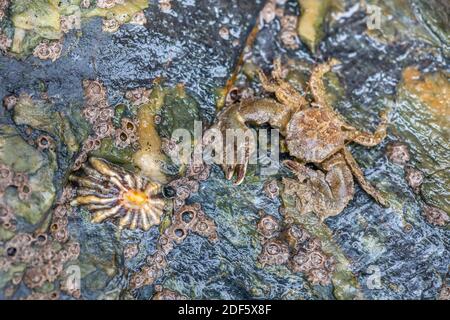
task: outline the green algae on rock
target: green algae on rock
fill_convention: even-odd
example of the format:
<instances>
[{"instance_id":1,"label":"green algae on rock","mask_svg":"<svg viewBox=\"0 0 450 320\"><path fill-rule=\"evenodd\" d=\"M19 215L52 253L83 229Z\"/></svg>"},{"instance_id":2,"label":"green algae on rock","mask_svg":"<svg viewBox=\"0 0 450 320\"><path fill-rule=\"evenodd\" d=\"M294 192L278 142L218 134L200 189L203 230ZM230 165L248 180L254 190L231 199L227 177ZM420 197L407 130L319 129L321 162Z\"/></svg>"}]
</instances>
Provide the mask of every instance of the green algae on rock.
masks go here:
<instances>
[{"instance_id":1,"label":"green algae on rock","mask_svg":"<svg viewBox=\"0 0 450 320\"><path fill-rule=\"evenodd\" d=\"M325 34L323 29L325 20L327 15L330 8L330 0L298 0L301 9L301 13L297 29L298 34L300 38L308 47L313 53L315 52L318 44L323 38Z\"/></svg>"},{"instance_id":2,"label":"green algae on rock","mask_svg":"<svg viewBox=\"0 0 450 320\"><path fill-rule=\"evenodd\" d=\"M58 137L67 148L70 153L73 154L78 151L80 138L85 135L85 131L78 120L75 124L78 129L76 133L72 130L72 125L69 119L73 119L72 123L75 119L72 108L68 108L67 115L62 112L57 111L54 105L48 102L41 100L32 100L30 96L24 94L19 97L18 102L14 108L13 119L17 125L26 125L32 128L47 132L55 137ZM80 137L75 136L77 133Z\"/></svg>"},{"instance_id":3,"label":"green algae on rock","mask_svg":"<svg viewBox=\"0 0 450 320\"><path fill-rule=\"evenodd\" d=\"M105 31L115 31L123 24L136 20L136 15L148 7L148 0L130 0L123 3L114 5L113 7L103 8L96 6L82 7L82 0L14 0L11 6L11 20L14 36L12 43L11 53L15 54L21 57L25 56L31 53L41 41L58 41L62 39L64 34L72 27L80 28L81 20L96 17L101 17L105 19L104 26ZM114 30L110 30L106 27L109 22L114 21ZM54 60L60 56L57 54Z\"/></svg>"},{"instance_id":4,"label":"green algae on rock","mask_svg":"<svg viewBox=\"0 0 450 320\"><path fill-rule=\"evenodd\" d=\"M29 178L30 198L25 201L18 198L18 191L14 188L7 188L4 197L5 203L12 208L17 216L24 218L26 222L34 225L41 221L52 205L55 198L56 190L53 183L54 174L57 168L56 162L54 157L47 157L42 153L28 144L19 134L13 126L3 126L0 132L0 162L7 165L17 172L21 172L27 174Z\"/></svg>"}]
</instances>

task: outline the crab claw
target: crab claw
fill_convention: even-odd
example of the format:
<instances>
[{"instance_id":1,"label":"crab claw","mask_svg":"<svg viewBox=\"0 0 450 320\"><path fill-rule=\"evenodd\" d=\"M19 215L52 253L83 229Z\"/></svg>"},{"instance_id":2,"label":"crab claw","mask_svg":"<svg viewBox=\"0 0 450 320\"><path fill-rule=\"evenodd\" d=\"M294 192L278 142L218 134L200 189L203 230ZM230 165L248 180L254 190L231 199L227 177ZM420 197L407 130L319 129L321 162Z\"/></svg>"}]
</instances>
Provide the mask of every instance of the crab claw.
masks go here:
<instances>
[{"instance_id":1,"label":"crab claw","mask_svg":"<svg viewBox=\"0 0 450 320\"><path fill-rule=\"evenodd\" d=\"M236 180L232 183L235 185L240 185L243 181L245 178L249 160L249 156L248 158L247 154L243 162L244 163L237 164L233 164L229 165L225 164L223 165L223 169L225 174L225 178L228 180L232 180L233 176L237 175L236 176Z\"/></svg>"}]
</instances>

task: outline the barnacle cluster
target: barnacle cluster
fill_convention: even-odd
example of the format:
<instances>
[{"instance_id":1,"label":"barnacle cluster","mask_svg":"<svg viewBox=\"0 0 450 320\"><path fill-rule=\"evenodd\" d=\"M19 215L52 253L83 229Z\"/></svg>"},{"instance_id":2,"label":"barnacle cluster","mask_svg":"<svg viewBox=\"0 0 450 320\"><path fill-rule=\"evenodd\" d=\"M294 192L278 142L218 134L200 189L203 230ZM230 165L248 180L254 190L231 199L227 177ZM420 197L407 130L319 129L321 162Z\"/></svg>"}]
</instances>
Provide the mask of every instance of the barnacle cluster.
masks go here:
<instances>
[{"instance_id":1,"label":"barnacle cluster","mask_svg":"<svg viewBox=\"0 0 450 320\"><path fill-rule=\"evenodd\" d=\"M137 130L137 122L129 118L125 117L121 119L121 128L116 129L114 134L115 138L115 145L119 148L123 148L127 147L131 145L135 145L138 141Z\"/></svg>"},{"instance_id":2,"label":"barnacle cluster","mask_svg":"<svg viewBox=\"0 0 450 320\"><path fill-rule=\"evenodd\" d=\"M57 60L60 56L62 52L62 45L61 41L51 41L45 40L36 46L36 47L33 52L33 55L38 58L42 60L50 60L53 62Z\"/></svg>"},{"instance_id":3,"label":"barnacle cluster","mask_svg":"<svg viewBox=\"0 0 450 320\"><path fill-rule=\"evenodd\" d=\"M103 20L102 30L106 32L114 32L118 30L121 25L128 23L140 25L144 25L147 21L145 15L143 11L133 12L120 12L120 10L110 15L107 15ZM97 7L103 9L109 9L113 8L117 5L124 5L126 1L122 0L102 0L97 2ZM137 4L142 7L142 4Z\"/></svg>"},{"instance_id":4,"label":"barnacle cluster","mask_svg":"<svg viewBox=\"0 0 450 320\"><path fill-rule=\"evenodd\" d=\"M112 119L114 112L109 106L107 100L107 95L106 90L102 83L96 80L84 80L82 84L83 85L84 97L85 101L82 113L83 116L92 126L94 133L89 136L84 142L81 149L82 149L75 162L72 169L77 171L81 166L87 160L89 152L98 149L101 145L101 139L111 136L114 132L114 128Z\"/></svg>"},{"instance_id":5,"label":"barnacle cluster","mask_svg":"<svg viewBox=\"0 0 450 320\"><path fill-rule=\"evenodd\" d=\"M290 15L286 15L281 18L281 25L280 38L284 46L290 49L298 49L299 47L299 39L296 30L298 22L297 20L298 20L296 16Z\"/></svg>"},{"instance_id":6,"label":"barnacle cluster","mask_svg":"<svg viewBox=\"0 0 450 320\"><path fill-rule=\"evenodd\" d=\"M43 300L47 301L52 300L58 300L60 296L59 292L57 291L52 291L50 292L34 292L29 295L21 300Z\"/></svg>"},{"instance_id":7,"label":"barnacle cluster","mask_svg":"<svg viewBox=\"0 0 450 320\"><path fill-rule=\"evenodd\" d=\"M294 272L300 272L306 274L308 281L314 284L326 285L330 283L331 275L335 268L335 259L323 252L320 241L312 236L297 224L290 224L285 226L281 226L278 220L272 216L261 212L261 217L258 223L257 228L262 240L262 250L257 260L263 265L286 265Z\"/></svg>"},{"instance_id":8,"label":"barnacle cluster","mask_svg":"<svg viewBox=\"0 0 450 320\"><path fill-rule=\"evenodd\" d=\"M185 200L189 198L192 193L198 192L199 186L199 181L205 181L209 177L210 171L210 166L204 163L196 164L191 162L186 171L186 175L183 177L172 181L167 185L174 190L174 197L173 201L174 205L174 209L177 210L185 204Z\"/></svg>"},{"instance_id":9,"label":"barnacle cluster","mask_svg":"<svg viewBox=\"0 0 450 320\"><path fill-rule=\"evenodd\" d=\"M211 242L217 241L218 237L215 224L213 220L205 215L201 208L200 204L196 203L191 205L186 205L182 207L173 214L170 225L158 239L156 252L147 257L146 264L136 273L131 277L131 286L136 289L148 285L152 285L159 278L163 275L164 269L167 265L166 257L172 250L176 244L180 244L190 233L195 233L206 238Z\"/></svg>"},{"instance_id":10,"label":"barnacle cluster","mask_svg":"<svg viewBox=\"0 0 450 320\"><path fill-rule=\"evenodd\" d=\"M97 0L97 4L96 2L97 7L105 9L109 9L114 7L115 6L119 4L124 4L125 2L125 0Z\"/></svg>"},{"instance_id":11,"label":"barnacle cluster","mask_svg":"<svg viewBox=\"0 0 450 320\"><path fill-rule=\"evenodd\" d=\"M261 28L263 24L269 24L277 18L280 20L281 27L280 34L280 40L284 46L290 49L299 49L299 39L297 34L297 30L298 18L293 15L285 15L284 4L285 6L285 1L268 0L265 5L261 11L259 17Z\"/></svg>"},{"instance_id":12,"label":"barnacle cluster","mask_svg":"<svg viewBox=\"0 0 450 320\"><path fill-rule=\"evenodd\" d=\"M17 272L11 280L10 286L6 290L5 295L11 296L22 282L30 289L34 289L42 287L45 283L53 283L62 275L65 267L69 262L77 259L80 252L80 247L78 243L74 242L67 242L63 247L56 245L48 235L44 233L34 235L26 233L18 233L4 245L0 258L0 271L6 271L18 265L25 265L26 267L23 272Z\"/></svg>"},{"instance_id":13,"label":"barnacle cluster","mask_svg":"<svg viewBox=\"0 0 450 320\"><path fill-rule=\"evenodd\" d=\"M15 172L8 166L4 164L0 163L0 196L2 196L7 188L11 186L17 188L18 195L21 200L27 200L32 192L29 182L28 175L24 173L20 172Z\"/></svg>"},{"instance_id":14,"label":"barnacle cluster","mask_svg":"<svg viewBox=\"0 0 450 320\"><path fill-rule=\"evenodd\" d=\"M72 174L68 179L78 184L77 195L75 199L71 201L71 206L85 206L88 210L92 212L92 223L98 223L113 219L119 219L118 224L120 228L141 229L148 230L154 225L159 225L165 204L161 196L161 188L159 184L150 181L144 177L127 171L117 166L98 158L89 158L89 165L82 165L83 176Z\"/></svg>"},{"instance_id":15,"label":"barnacle cluster","mask_svg":"<svg viewBox=\"0 0 450 320\"><path fill-rule=\"evenodd\" d=\"M149 102L149 97L151 93L151 91L153 90L142 87L131 90L128 90L125 94L125 98L131 102L132 104L137 106L140 105L145 104Z\"/></svg>"}]
</instances>

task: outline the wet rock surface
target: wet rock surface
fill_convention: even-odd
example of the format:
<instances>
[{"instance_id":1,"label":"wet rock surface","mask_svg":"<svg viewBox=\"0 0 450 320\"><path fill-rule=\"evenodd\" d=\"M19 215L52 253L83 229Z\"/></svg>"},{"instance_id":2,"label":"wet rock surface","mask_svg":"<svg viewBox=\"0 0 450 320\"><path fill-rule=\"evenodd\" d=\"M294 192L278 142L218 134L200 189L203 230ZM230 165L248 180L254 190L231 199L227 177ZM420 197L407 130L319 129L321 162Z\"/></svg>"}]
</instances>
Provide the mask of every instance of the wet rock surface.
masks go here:
<instances>
[{"instance_id":1,"label":"wet rock surface","mask_svg":"<svg viewBox=\"0 0 450 320\"><path fill-rule=\"evenodd\" d=\"M309 1L271 1L261 17L257 14L267 3L261 1L184 0L170 2L170 8L151 0L136 24L125 23L113 32L101 32L103 23L99 17L81 21L80 29L67 30L58 60L42 60L32 55L17 58L0 51L0 97L3 102L0 119L0 299L7 299L255 299L435 299L448 297L450 253L448 218L450 212L448 111L448 46L442 6L448 6L438 1L376 1L383 13L380 29L368 29L366 8L357 1L343 0L320 19L320 30L312 30L321 40L302 43L291 23L302 13L298 5ZM264 94L255 75L255 65L271 71L274 57L281 57L287 78L300 92L304 92L313 65L333 57L342 63L327 77L328 93L334 107L355 127L374 131L378 122L378 112L391 108L387 139L379 146L369 149L351 144L349 148L369 181L382 191L390 205L389 209L379 206L357 186L354 198L340 214L322 221L313 214L299 216L294 201L284 189L281 179L291 174L283 167L273 176L262 176L260 165L250 165L245 182L238 187L227 181L218 165L202 168L172 168L169 160L163 167L169 183L163 194L172 207L158 225L147 230L120 230L112 223L91 224L91 213L85 208L67 206L73 194L67 179L77 160L85 162L88 153L133 171L134 142L117 143L121 131L115 131L100 142L94 139L96 130L82 112L86 106L99 104L86 96L83 81L97 81L102 85L101 109L108 109L107 119L112 129L125 131L127 119L139 129L139 105L160 106L155 130L166 140L173 129L193 120L202 120L205 127L213 122L222 97L226 103ZM233 85L235 92L223 98L220 93L234 72L248 35L256 24L260 28L252 48L245 51L244 63ZM293 243L279 223L297 225L320 243L320 249L304 251L305 243ZM331 263L322 268L327 274L305 270L301 254L296 261L289 253L289 247ZM156 87L155 79L163 78L164 100L137 101L127 92L137 88L143 92ZM10 38L8 19L1 11L0 45L8 44L3 32ZM261 264L260 253L280 252L274 263L266 259ZM41 260L30 261L42 251L51 252ZM270 217L266 223L261 220L260 209Z\"/></svg>"}]
</instances>

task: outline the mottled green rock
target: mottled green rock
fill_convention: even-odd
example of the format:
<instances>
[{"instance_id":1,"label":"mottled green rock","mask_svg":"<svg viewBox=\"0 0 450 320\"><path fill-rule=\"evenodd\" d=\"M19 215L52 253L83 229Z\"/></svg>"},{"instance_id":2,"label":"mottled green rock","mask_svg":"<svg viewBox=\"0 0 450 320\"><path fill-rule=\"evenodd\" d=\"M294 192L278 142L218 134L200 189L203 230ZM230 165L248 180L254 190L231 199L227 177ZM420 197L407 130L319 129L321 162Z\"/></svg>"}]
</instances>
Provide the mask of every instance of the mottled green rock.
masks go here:
<instances>
[{"instance_id":1,"label":"mottled green rock","mask_svg":"<svg viewBox=\"0 0 450 320\"><path fill-rule=\"evenodd\" d=\"M4 197L5 201L13 210L17 216L22 217L29 223L34 225L39 222L50 208L54 200L56 191L53 183L54 173L57 167L53 157L51 161L42 153L34 148L24 141L14 128L10 126L4 126L0 131L0 162L9 166L18 172L23 172L27 174L29 178L29 185L31 190L30 199L24 202L18 198L17 190L11 187L6 190Z\"/></svg>"},{"instance_id":2,"label":"mottled green rock","mask_svg":"<svg viewBox=\"0 0 450 320\"><path fill-rule=\"evenodd\" d=\"M67 147L70 152L73 153L77 152L79 148L79 144L77 138L72 130L72 126L68 119L69 117L61 112L57 111L53 105L44 101L39 100L33 101L29 96L24 95L20 97L18 102L14 109L13 120L18 125L27 125L35 129L39 129L59 138ZM69 111L70 117L73 113Z\"/></svg>"}]
</instances>

